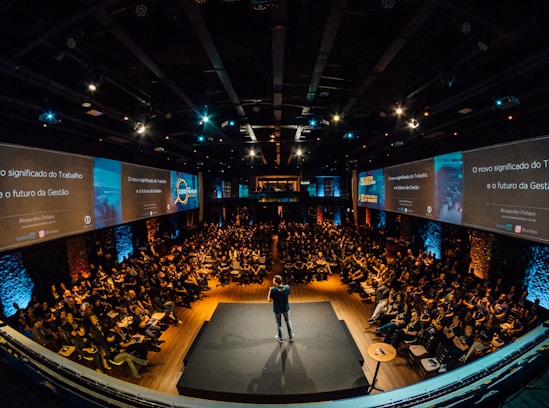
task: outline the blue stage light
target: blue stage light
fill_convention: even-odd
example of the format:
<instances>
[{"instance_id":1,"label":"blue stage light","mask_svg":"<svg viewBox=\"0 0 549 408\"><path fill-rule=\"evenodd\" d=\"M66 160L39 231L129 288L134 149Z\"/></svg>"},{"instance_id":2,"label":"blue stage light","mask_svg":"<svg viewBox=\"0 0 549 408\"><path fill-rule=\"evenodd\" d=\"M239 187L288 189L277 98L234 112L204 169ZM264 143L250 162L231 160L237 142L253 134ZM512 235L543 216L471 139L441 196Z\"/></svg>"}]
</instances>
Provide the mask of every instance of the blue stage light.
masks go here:
<instances>
[{"instance_id":1,"label":"blue stage light","mask_svg":"<svg viewBox=\"0 0 549 408\"><path fill-rule=\"evenodd\" d=\"M54 112L50 111L46 112L45 112L40 115L39 116L39 120L47 124L55 125L61 122L61 120L57 118L57 116Z\"/></svg>"}]
</instances>

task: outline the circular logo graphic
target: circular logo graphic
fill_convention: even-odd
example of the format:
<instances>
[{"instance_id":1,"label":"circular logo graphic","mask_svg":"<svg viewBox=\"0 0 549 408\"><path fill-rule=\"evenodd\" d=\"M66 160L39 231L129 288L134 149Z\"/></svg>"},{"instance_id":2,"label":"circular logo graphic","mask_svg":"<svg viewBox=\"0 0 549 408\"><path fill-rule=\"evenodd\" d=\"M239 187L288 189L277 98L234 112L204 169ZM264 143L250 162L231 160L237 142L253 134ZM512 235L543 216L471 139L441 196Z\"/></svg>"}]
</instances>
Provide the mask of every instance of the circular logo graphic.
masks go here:
<instances>
[{"instance_id":1,"label":"circular logo graphic","mask_svg":"<svg viewBox=\"0 0 549 408\"><path fill-rule=\"evenodd\" d=\"M180 178L177 180L176 187L176 199L174 202L174 204L180 203L184 205L187 204L189 198L188 193L188 185L184 178Z\"/></svg>"}]
</instances>

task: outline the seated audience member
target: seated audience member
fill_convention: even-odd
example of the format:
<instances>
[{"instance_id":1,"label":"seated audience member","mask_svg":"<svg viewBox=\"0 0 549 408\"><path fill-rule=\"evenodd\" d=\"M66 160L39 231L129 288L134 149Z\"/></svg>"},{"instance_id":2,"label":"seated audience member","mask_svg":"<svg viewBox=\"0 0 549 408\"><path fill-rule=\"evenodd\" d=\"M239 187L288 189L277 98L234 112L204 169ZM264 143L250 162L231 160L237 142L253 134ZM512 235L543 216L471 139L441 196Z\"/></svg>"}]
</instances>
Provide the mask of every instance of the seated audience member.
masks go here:
<instances>
[{"instance_id":1,"label":"seated audience member","mask_svg":"<svg viewBox=\"0 0 549 408\"><path fill-rule=\"evenodd\" d=\"M451 347L449 349L447 358L439 370L440 373L445 372L454 369L459 361L464 358L474 342L474 329L472 324L466 324L464 330L462 334L458 336L454 336Z\"/></svg>"},{"instance_id":2,"label":"seated audience member","mask_svg":"<svg viewBox=\"0 0 549 408\"><path fill-rule=\"evenodd\" d=\"M42 318L44 327L54 330L56 317L49 306L48 302L45 301L41 303L39 308L35 309L34 314L35 318Z\"/></svg>"},{"instance_id":3,"label":"seated audience member","mask_svg":"<svg viewBox=\"0 0 549 408\"><path fill-rule=\"evenodd\" d=\"M390 296L390 300L386 310L379 318L380 322L380 326L381 326L389 322L398 316L403 310L404 304L401 293L395 291L396 295Z\"/></svg>"},{"instance_id":4,"label":"seated audience member","mask_svg":"<svg viewBox=\"0 0 549 408\"><path fill-rule=\"evenodd\" d=\"M141 376L136 366L136 365L147 366L148 360L137 356L131 353L132 345L141 341L143 341L135 337L128 340L130 341L125 342L120 334L116 332L114 329L107 331L106 340L111 358L108 360L117 365L121 364L125 362L129 367L134 378L141 378Z\"/></svg>"},{"instance_id":5,"label":"seated audience member","mask_svg":"<svg viewBox=\"0 0 549 408\"><path fill-rule=\"evenodd\" d=\"M315 264L313 260L312 254L309 253L306 257L305 262L305 283L311 283L313 279L315 274L316 268Z\"/></svg>"},{"instance_id":6,"label":"seated audience member","mask_svg":"<svg viewBox=\"0 0 549 408\"><path fill-rule=\"evenodd\" d=\"M425 298L424 305L420 315L420 321L423 329L429 328L432 318L437 315L437 310L435 304L435 298L428 298L430 299Z\"/></svg>"},{"instance_id":7,"label":"seated audience member","mask_svg":"<svg viewBox=\"0 0 549 408\"><path fill-rule=\"evenodd\" d=\"M56 332L58 337L60 346L65 345L70 345L72 337L71 333L65 329L65 328L68 323L67 312L64 310L60 310L58 314L55 322Z\"/></svg>"},{"instance_id":8,"label":"seated audience member","mask_svg":"<svg viewBox=\"0 0 549 408\"><path fill-rule=\"evenodd\" d=\"M109 348L105 339L106 331L102 324L99 320L98 316L92 313L89 317L89 321L88 332L92 339L94 344L98 346L105 355L107 359L110 358L109 352Z\"/></svg>"},{"instance_id":9,"label":"seated audience member","mask_svg":"<svg viewBox=\"0 0 549 408\"><path fill-rule=\"evenodd\" d=\"M167 313L167 317L169 318L168 323L183 323L175 315L175 302L169 299L165 295L163 291L160 291L157 295L153 297L153 307L156 312L163 312Z\"/></svg>"},{"instance_id":10,"label":"seated audience member","mask_svg":"<svg viewBox=\"0 0 549 408\"><path fill-rule=\"evenodd\" d=\"M386 335L385 342L390 343L393 335L397 330L402 329L408 324L411 318L411 314L409 310L408 304L404 303L402 311L390 321L382 325L376 329L376 336Z\"/></svg>"},{"instance_id":11,"label":"seated audience member","mask_svg":"<svg viewBox=\"0 0 549 408\"><path fill-rule=\"evenodd\" d=\"M327 259L322 251L318 251L317 254L315 262L317 280L326 280L327 276L332 274L331 268Z\"/></svg>"},{"instance_id":12,"label":"seated audience member","mask_svg":"<svg viewBox=\"0 0 549 408\"><path fill-rule=\"evenodd\" d=\"M225 284L229 283L229 275L230 265L225 255L222 255L221 259L219 261L215 266L217 278L218 278L219 282L218 286L220 285L224 288Z\"/></svg>"},{"instance_id":13,"label":"seated audience member","mask_svg":"<svg viewBox=\"0 0 549 408\"><path fill-rule=\"evenodd\" d=\"M76 334L73 339L73 343L76 348L79 358L91 359L94 363L97 372L103 373L103 368L110 369L110 367L107 362L104 354L99 347L95 344L91 335L86 330L85 325L80 325L77 330Z\"/></svg>"},{"instance_id":14,"label":"seated audience member","mask_svg":"<svg viewBox=\"0 0 549 408\"><path fill-rule=\"evenodd\" d=\"M541 312L539 308L540 300L541 299L535 299L535 300L531 306L526 310L526 315L528 319L527 326L527 330L531 330L538 326L543 320L541 317Z\"/></svg>"},{"instance_id":15,"label":"seated audience member","mask_svg":"<svg viewBox=\"0 0 549 408\"><path fill-rule=\"evenodd\" d=\"M445 309L443 304L439 303L437 306L436 311L430 322L428 327L425 330L427 334L432 337L431 347L430 351L433 351L440 342L444 327L448 324L448 320L445 316Z\"/></svg>"},{"instance_id":16,"label":"seated audience member","mask_svg":"<svg viewBox=\"0 0 549 408\"><path fill-rule=\"evenodd\" d=\"M372 315L368 321L371 324L378 320L378 319L388 311L389 306L393 301L393 297L396 296L396 291L393 289L389 289L390 283L383 283L376 289L376 305L372 314Z\"/></svg>"},{"instance_id":17,"label":"seated audience member","mask_svg":"<svg viewBox=\"0 0 549 408\"><path fill-rule=\"evenodd\" d=\"M492 308L493 314L495 319L498 324L501 324L505 322L507 315L509 311L509 306L506 299L507 295L504 293L502 293L493 305Z\"/></svg>"},{"instance_id":18,"label":"seated audience member","mask_svg":"<svg viewBox=\"0 0 549 408\"><path fill-rule=\"evenodd\" d=\"M455 314L449 319L445 317L446 323L441 331L435 338L433 342L434 350L441 343L448 349L452 346L453 342L453 338L457 335L457 336L461 335L462 331L462 322L459 315Z\"/></svg>"},{"instance_id":19,"label":"seated audience member","mask_svg":"<svg viewBox=\"0 0 549 408\"><path fill-rule=\"evenodd\" d=\"M150 292L150 288L146 288L145 286L140 286L137 293L137 297L138 301L137 305L143 309L145 309L149 311L149 312L153 310L152 299L151 301Z\"/></svg>"},{"instance_id":20,"label":"seated audience member","mask_svg":"<svg viewBox=\"0 0 549 408\"><path fill-rule=\"evenodd\" d=\"M290 283L294 281L294 263L290 255L289 254L284 257L284 258L282 262L282 274L285 280L285 281Z\"/></svg>"},{"instance_id":21,"label":"seated audience member","mask_svg":"<svg viewBox=\"0 0 549 408\"><path fill-rule=\"evenodd\" d=\"M26 314L24 309L18 309L14 315L10 317L10 325L22 333L27 337L32 338L32 325L27 322Z\"/></svg>"},{"instance_id":22,"label":"seated audience member","mask_svg":"<svg viewBox=\"0 0 549 408\"><path fill-rule=\"evenodd\" d=\"M340 275L340 279L342 283L347 284L349 281L349 273L350 267L352 263L352 258L350 254L348 254L345 250L341 250L341 257L337 256L337 260L339 267Z\"/></svg>"},{"instance_id":23,"label":"seated audience member","mask_svg":"<svg viewBox=\"0 0 549 408\"><path fill-rule=\"evenodd\" d=\"M153 340L156 344L160 343L159 339L161 335L161 331L162 327L153 319L150 316L147 312L141 309L137 306L132 306L130 309L133 315L132 325L135 327L136 331L144 335Z\"/></svg>"},{"instance_id":24,"label":"seated audience member","mask_svg":"<svg viewBox=\"0 0 549 408\"><path fill-rule=\"evenodd\" d=\"M34 322L31 332L32 339L39 344L53 351L58 351L60 347L58 340L57 334L50 329L44 326L44 317L38 317Z\"/></svg>"},{"instance_id":25,"label":"seated audience member","mask_svg":"<svg viewBox=\"0 0 549 408\"><path fill-rule=\"evenodd\" d=\"M493 319L488 319L486 322L475 330L475 339L472 345L465 356L464 361L468 361L471 355L473 355L473 357L477 357L488 352L493 349L492 344L491 344L494 338L497 334L496 328L494 326Z\"/></svg>"},{"instance_id":26,"label":"seated audience member","mask_svg":"<svg viewBox=\"0 0 549 408\"><path fill-rule=\"evenodd\" d=\"M411 316L410 320L405 327L400 329L396 330L390 341L392 346L397 350L401 342L406 341L411 341L415 339L419 333L421 329L421 324L417 310L411 310Z\"/></svg>"},{"instance_id":27,"label":"seated audience member","mask_svg":"<svg viewBox=\"0 0 549 408\"><path fill-rule=\"evenodd\" d=\"M241 270L240 281L241 285L249 284L251 283L252 273L251 265L247 257L243 259L241 265L240 272Z\"/></svg>"},{"instance_id":28,"label":"seated audience member","mask_svg":"<svg viewBox=\"0 0 549 408\"><path fill-rule=\"evenodd\" d=\"M192 308L191 304L192 296L187 289L184 284L184 278L182 274L179 274L173 282L174 301L177 306L182 306L188 308Z\"/></svg>"},{"instance_id":29,"label":"seated audience member","mask_svg":"<svg viewBox=\"0 0 549 408\"><path fill-rule=\"evenodd\" d=\"M507 343L513 341L525 332L528 322L526 315L526 310L521 306L516 313L510 314L508 320L504 323L500 325L500 330L499 332L504 342Z\"/></svg>"},{"instance_id":30,"label":"seated audience member","mask_svg":"<svg viewBox=\"0 0 549 408\"><path fill-rule=\"evenodd\" d=\"M108 333L115 333L115 340L118 345L126 351L142 359L146 360L149 352L160 352L161 350L160 346L151 339L139 333L129 334L128 331L117 324L113 324Z\"/></svg>"}]
</instances>

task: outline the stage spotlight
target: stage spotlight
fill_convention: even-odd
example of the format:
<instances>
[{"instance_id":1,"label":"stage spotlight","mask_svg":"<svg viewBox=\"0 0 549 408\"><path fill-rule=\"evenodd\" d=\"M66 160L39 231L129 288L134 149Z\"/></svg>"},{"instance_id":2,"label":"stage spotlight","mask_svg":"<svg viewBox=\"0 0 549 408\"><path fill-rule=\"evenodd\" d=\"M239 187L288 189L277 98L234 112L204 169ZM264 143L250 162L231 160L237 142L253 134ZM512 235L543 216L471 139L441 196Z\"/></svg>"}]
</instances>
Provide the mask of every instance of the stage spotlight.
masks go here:
<instances>
[{"instance_id":1,"label":"stage spotlight","mask_svg":"<svg viewBox=\"0 0 549 408\"><path fill-rule=\"evenodd\" d=\"M146 129L145 125L141 122L137 122L135 126L134 125L134 129L138 134L142 134L144 133Z\"/></svg>"},{"instance_id":2,"label":"stage spotlight","mask_svg":"<svg viewBox=\"0 0 549 408\"><path fill-rule=\"evenodd\" d=\"M236 123L234 120L230 119L231 120L227 120L221 123L221 127L224 128L229 127L233 129Z\"/></svg>"},{"instance_id":3,"label":"stage spotlight","mask_svg":"<svg viewBox=\"0 0 549 408\"><path fill-rule=\"evenodd\" d=\"M353 132L349 132L345 133L345 134L343 138L347 140L352 140L356 137L355 136Z\"/></svg>"},{"instance_id":4,"label":"stage spotlight","mask_svg":"<svg viewBox=\"0 0 549 408\"><path fill-rule=\"evenodd\" d=\"M48 111L49 112L45 112L40 115L39 116L39 120L47 124L54 125L60 123L61 121L54 112Z\"/></svg>"},{"instance_id":5,"label":"stage spotlight","mask_svg":"<svg viewBox=\"0 0 549 408\"><path fill-rule=\"evenodd\" d=\"M499 109L508 109L512 107L516 106L520 104L520 102L518 98L513 96L506 96L506 97L498 99L493 103L495 103L495 107Z\"/></svg>"}]
</instances>

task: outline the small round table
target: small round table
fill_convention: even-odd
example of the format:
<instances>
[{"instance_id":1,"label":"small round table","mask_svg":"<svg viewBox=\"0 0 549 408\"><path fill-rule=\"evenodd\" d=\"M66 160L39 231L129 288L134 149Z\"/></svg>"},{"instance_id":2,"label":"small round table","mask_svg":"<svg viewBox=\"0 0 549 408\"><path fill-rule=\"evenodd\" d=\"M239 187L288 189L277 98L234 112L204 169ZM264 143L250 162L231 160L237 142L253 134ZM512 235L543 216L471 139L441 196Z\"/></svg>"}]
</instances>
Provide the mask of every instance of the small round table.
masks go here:
<instances>
[{"instance_id":1,"label":"small round table","mask_svg":"<svg viewBox=\"0 0 549 408\"><path fill-rule=\"evenodd\" d=\"M370 394L373 389L380 391L384 391L381 389L376 387L375 384L379 368L381 362L387 362L392 360L396 357L397 353L396 349L392 345L381 342L370 345L367 350L369 356L373 359L377 361L377 363L373 379L369 389L367 393Z\"/></svg>"}]
</instances>

